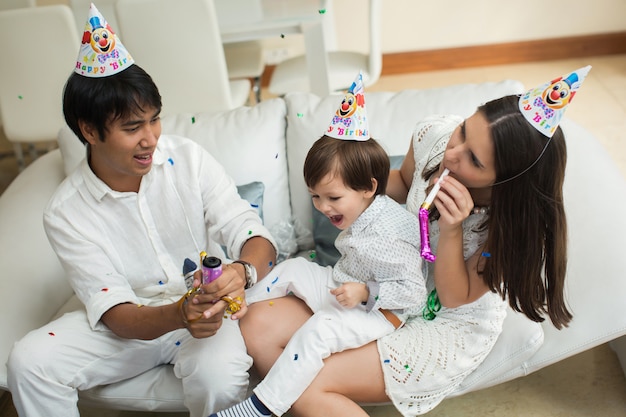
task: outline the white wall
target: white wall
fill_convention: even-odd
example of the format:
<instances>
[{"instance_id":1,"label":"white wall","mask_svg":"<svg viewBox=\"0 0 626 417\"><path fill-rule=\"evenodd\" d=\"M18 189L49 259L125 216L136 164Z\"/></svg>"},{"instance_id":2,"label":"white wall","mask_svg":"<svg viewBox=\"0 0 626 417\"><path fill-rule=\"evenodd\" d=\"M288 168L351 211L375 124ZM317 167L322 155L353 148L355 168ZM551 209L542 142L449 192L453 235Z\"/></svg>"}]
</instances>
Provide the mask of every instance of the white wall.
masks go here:
<instances>
[{"instance_id":1,"label":"white wall","mask_svg":"<svg viewBox=\"0 0 626 417\"><path fill-rule=\"evenodd\" d=\"M429 0L383 0L382 21L383 28L382 47L384 53L402 52L542 39L626 31L626 0ZM337 48L365 52L367 48L367 0L332 0L332 15L335 21L336 43ZM297 35L282 39L269 39L264 42L268 49L287 48L290 56L303 52L302 41Z\"/></svg>"},{"instance_id":2,"label":"white wall","mask_svg":"<svg viewBox=\"0 0 626 417\"><path fill-rule=\"evenodd\" d=\"M383 0L383 34L382 44L384 52L400 52L497 43L626 31L626 0L618 0L442 0L436 1L414 0ZM350 11L361 5L366 4L366 0L334 0L334 11L337 18L350 15ZM359 42L349 36L338 38L338 43L346 48L359 48Z\"/></svg>"}]
</instances>

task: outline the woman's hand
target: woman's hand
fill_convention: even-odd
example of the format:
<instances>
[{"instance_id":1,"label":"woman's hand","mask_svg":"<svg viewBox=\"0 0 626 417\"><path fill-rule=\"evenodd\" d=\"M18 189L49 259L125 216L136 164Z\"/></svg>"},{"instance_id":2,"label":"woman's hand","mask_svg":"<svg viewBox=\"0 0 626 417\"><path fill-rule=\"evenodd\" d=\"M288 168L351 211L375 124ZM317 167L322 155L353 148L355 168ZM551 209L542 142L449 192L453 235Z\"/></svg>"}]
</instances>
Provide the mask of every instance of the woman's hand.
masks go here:
<instances>
[{"instance_id":1,"label":"woman's hand","mask_svg":"<svg viewBox=\"0 0 626 417\"><path fill-rule=\"evenodd\" d=\"M446 176L440 183L441 188L434 201L434 203L440 215L438 222L441 234L451 231L460 229L462 223L469 215L474 206L474 203L468 189L456 179L450 176Z\"/></svg>"},{"instance_id":2,"label":"woman's hand","mask_svg":"<svg viewBox=\"0 0 626 417\"><path fill-rule=\"evenodd\" d=\"M362 302L366 302L369 296L369 291L366 285L362 283L352 282L346 283L330 291L336 298L340 305L347 308L353 308Z\"/></svg>"},{"instance_id":3,"label":"woman's hand","mask_svg":"<svg viewBox=\"0 0 626 417\"><path fill-rule=\"evenodd\" d=\"M437 249L437 258L434 264L434 278L438 296L442 305L451 308L473 302L489 290L483 279L479 274L476 265L482 262L479 251L468 260L464 260L462 223L470 214L474 206L474 202L468 189L455 178L448 176L441 181L441 190L434 201L440 215L438 222L440 231L439 241Z\"/></svg>"}]
</instances>

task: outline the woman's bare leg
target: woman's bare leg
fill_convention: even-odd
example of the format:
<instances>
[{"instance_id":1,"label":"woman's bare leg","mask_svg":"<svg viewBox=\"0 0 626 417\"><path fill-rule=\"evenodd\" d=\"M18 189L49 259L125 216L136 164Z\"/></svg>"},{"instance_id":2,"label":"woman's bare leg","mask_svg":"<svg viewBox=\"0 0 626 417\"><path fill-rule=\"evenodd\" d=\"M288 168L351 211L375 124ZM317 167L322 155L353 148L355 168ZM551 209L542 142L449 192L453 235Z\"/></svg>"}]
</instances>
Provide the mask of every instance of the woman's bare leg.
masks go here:
<instances>
[{"instance_id":1,"label":"woman's bare leg","mask_svg":"<svg viewBox=\"0 0 626 417\"><path fill-rule=\"evenodd\" d=\"M326 360L323 368L314 381L290 409L290 414L298 417L321 416L333 417L358 416L366 417L369 415L356 403L381 403L390 401L385 392L384 380L378 352L376 342L372 342L362 347L334 354Z\"/></svg>"},{"instance_id":2,"label":"woman's bare leg","mask_svg":"<svg viewBox=\"0 0 626 417\"><path fill-rule=\"evenodd\" d=\"M369 403L388 402L376 343L373 342L363 347L334 354L325 361L324 368L305 392L291 408L290 414L298 417L319 416L368 416L357 403ZM240 325L249 353L253 357L255 368L261 377L266 374L278 357L293 334L312 314L304 302L294 297L284 297L267 302L259 302L250 306L250 310L241 321Z\"/></svg>"}]
</instances>

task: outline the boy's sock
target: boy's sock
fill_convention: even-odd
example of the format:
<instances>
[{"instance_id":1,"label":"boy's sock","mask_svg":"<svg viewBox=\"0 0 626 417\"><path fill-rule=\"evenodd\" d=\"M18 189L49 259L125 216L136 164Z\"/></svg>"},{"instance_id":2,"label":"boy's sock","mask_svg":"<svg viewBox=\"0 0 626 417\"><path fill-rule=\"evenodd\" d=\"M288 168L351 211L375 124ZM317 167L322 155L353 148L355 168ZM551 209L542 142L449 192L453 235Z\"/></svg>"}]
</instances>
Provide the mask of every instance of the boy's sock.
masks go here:
<instances>
[{"instance_id":1,"label":"boy's sock","mask_svg":"<svg viewBox=\"0 0 626 417\"><path fill-rule=\"evenodd\" d=\"M227 409L211 415L208 417L267 417L272 415L271 411L261 402L254 393L251 397Z\"/></svg>"}]
</instances>

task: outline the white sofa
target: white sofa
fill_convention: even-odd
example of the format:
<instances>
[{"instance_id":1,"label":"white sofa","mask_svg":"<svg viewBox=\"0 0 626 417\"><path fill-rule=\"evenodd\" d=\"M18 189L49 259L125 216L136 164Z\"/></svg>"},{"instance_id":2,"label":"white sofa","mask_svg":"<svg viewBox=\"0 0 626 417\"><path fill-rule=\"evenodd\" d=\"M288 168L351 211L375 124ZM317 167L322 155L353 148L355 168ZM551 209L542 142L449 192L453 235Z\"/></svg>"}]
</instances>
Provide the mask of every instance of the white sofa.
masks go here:
<instances>
[{"instance_id":1,"label":"white sofa","mask_svg":"<svg viewBox=\"0 0 626 417\"><path fill-rule=\"evenodd\" d=\"M569 223L569 250L567 296L574 318L569 328L558 332L550 323L536 324L509 310L503 332L492 353L453 395L481 389L525 375L575 354L610 341L624 364L626 360L626 260L626 224L622 217L626 204L626 182L607 153L591 134L566 118L562 124L566 134L569 154L565 188L566 207ZM294 242L284 239L287 249L298 243L297 251L313 251L311 203L301 174L303 159L312 142L324 132L341 97L333 96L322 99L311 94L293 93L282 99L267 100L253 107L245 107L222 113L167 116L163 118L163 131L187 136L201 143L222 162L239 185L258 181L264 184L262 209L265 223L273 230L298 232ZM83 149L69 129L63 129L59 136L60 149L41 157L20 174L0 198L0 297L4 300L0 304L0 360L5 363L14 342L30 330L43 325L56 315L81 307L65 279L63 271L48 243L42 225L42 210L57 186L83 156ZM421 118L432 113L454 113L468 117L479 104L490 99L525 90L519 82L505 81L497 83L471 84L419 91L411 90L394 93L365 93L372 135L382 143L391 155L403 155L407 150L413 125ZM122 382L81 392L82 404L98 407L131 410L184 411L181 386L169 364ZM6 368L0 367L0 388L7 389Z\"/></svg>"}]
</instances>

